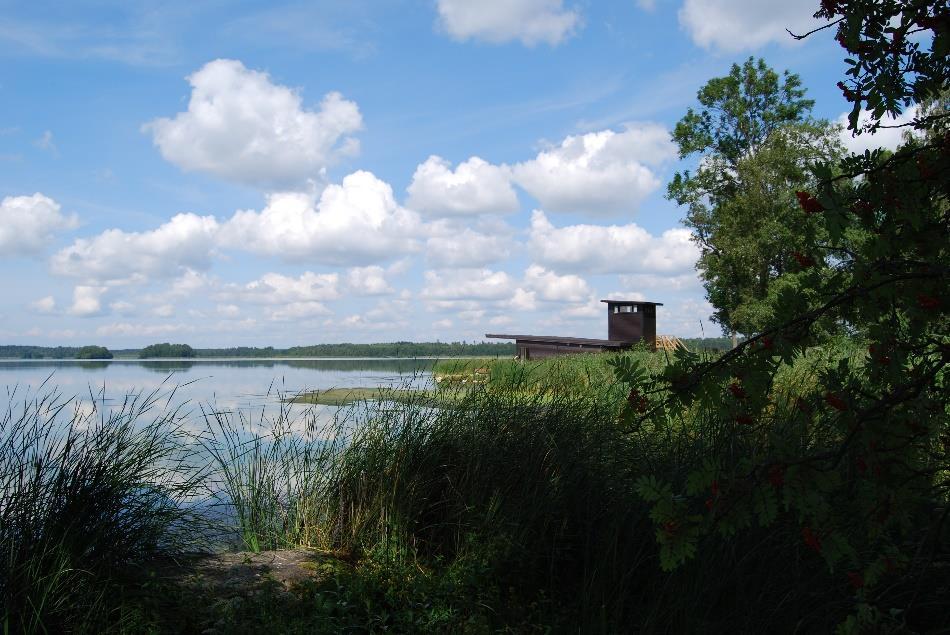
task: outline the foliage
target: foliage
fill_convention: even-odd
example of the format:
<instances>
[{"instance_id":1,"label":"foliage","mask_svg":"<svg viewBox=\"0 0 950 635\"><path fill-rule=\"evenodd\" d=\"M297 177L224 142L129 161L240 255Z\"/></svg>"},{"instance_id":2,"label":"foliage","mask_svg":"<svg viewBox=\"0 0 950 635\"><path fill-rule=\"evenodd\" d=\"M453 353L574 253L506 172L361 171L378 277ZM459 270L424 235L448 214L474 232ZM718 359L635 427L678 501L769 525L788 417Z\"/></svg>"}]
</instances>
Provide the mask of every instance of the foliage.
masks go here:
<instances>
[{"instance_id":1,"label":"foliage","mask_svg":"<svg viewBox=\"0 0 950 635\"><path fill-rule=\"evenodd\" d=\"M703 109L697 113L691 107L673 131L681 157L702 156L696 172L677 173L668 187L668 197L687 207L686 226L692 229L694 239L702 251L697 265L715 312L713 319L729 332L757 333L774 319L770 295L777 280L801 269L804 263L816 264L811 256L804 256L808 236L816 231L817 221L800 218L794 193L814 182L806 167L811 163L840 155L836 129L825 122L808 118L813 102L806 99L799 77L786 71L781 78L761 60L748 59L741 67L734 64L728 76L711 79L696 95Z\"/></svg>"},{"instance_id":2,"label":"foliage","mask_svg":"<svg viewBox=\"0 0 950 635\"><path fill-rule=\"evenodd\" d=\"M925 104L947 93L947 79L950 74L950 14L945 3L932 0L824 0L815 16L829 20L827 27L836 27L836 40L848 53L846 79L838 84L845 98L853 104L849 119L849 130L862 131L860 116L863 109L870 111L871 116L863 126L863 132L871 132L889 124L881 120L885 114L896 115L912 104ZM931 114L917 121L914 127L921 131L946 126L946 112Z\"/></svg>"},{"instance_id":3,"label":"foliage","mask_svg":"<svg viewBox=\"0 0 950 635\"><path fill-rule=\"evenodd\" d=\"M192 347L186 344L179 344L161 343L147 346L139 352L138 357L142 359L157 358L191 358L196 357L197 353Z\"/></svg>"},{"instance_id":4,"label":"foliage","mask_svg":"<svg viewBox=\"0 0 950 635\"><path fill-rule=\"evenodd\" d=\"M680 338L682 342L689 350L697 351L726 351L732 348L732 343L730 338L726 337L707 337L703 338Z\"/></svg>"},{"instance_id":5,"label":"foliage","mask_svg":"<svg viewBox=\"0 0 950 635\"><path fill-rule=\"evenodd\" d=\"M86 410L52 392L38 396L24 395L22 410L9 410L0 417L0 620L5 632L93 632L110 625L115 604L114 587L129 566L181 546L178 531L192 516L179 505L194 485L194 475L178 442L178 413L158 410L158 394L133 395L108 412L98 410L94 403Z\"/></svg>"},{"instance_id":6,"label":"foliage","mask_svg":"<svg viewBox=\"0 0 950 635\"><path fill-rule=\"evenodd\" d=\"M107 348L100 346L93 346L86 346L82 347L76 352L75 357L77 359L113 359L113 354Z\"/></svg>"},{"instance_id":7,"label":"foliage","mask_svg":"<svg viewBox=\"0 0 950 635\"><path fill-rule=\"evenodd\" d=\"M674 569L694 556L703 539L717 535L729 538L755 525L779 529L794 521L802 548L824 564L852 595L852 615L841 623L843 633L879 629L929 629L947 617L940 596L948 586L950 491L950 391L946 386L950 347L950 314L945 295L950 263L948 185L950 181L950 137L933 131L941 119L927 116L913 122L921 138L892 154L876 151L813 166L817 189L798 192L801 219L810 219L807 255L829 262L829 268L804 267L796 283L773 297L775 316L789 316L715 361L678 351L676 363L649 377L618 367L618 375L628 383L632 395L623 417L633 430L669 428L671 418L684 411L699 413L695 428L676 435L705 438L714 450L706 456L685 460L674 478L660 471L637 481L641 496L651 503L665 568ZM950 15L944 3L883 0L828 1L816 15L830 19L849 55L850 97L872 108L873 130L882 115L947 91L947 46ZM856 354L815 356L830 324L840 336L862 347ZM814 369L793 381L788 365Z\"/></svg>"}]
</instances>

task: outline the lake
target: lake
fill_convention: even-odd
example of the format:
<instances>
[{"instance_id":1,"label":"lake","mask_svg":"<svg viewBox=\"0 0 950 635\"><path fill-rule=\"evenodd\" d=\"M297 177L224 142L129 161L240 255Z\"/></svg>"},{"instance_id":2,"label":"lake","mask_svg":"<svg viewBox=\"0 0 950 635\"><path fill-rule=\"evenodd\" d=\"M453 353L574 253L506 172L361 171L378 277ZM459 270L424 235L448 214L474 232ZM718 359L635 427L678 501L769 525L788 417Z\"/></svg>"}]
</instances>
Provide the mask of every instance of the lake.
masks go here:
<instances>
[{"instance_id":1,"label":"lake","mask_svg":"<svg viewBox=\"0 0 950 635\"><path fill-rule=\"evenodd\" d=\"M156 391L170 396L174 388L173 402L195 408L213 403L216 409L255 415L279 408L281 396L291 396L301 392L334 388L379 387L423 387L431 381L431 369L435 360L421 359L240 359L79 361L75 360L0 360L0 413L31 396L35 396L39 387L45 383L41 393L54 386L64 397L74 397L81 402L88 402L93 394L97 403L121 404L125 396ZM315 406L329 415L337 409L330 406ZM306 406L293 406L302 410Z\"/></svg>"}]
</instances>

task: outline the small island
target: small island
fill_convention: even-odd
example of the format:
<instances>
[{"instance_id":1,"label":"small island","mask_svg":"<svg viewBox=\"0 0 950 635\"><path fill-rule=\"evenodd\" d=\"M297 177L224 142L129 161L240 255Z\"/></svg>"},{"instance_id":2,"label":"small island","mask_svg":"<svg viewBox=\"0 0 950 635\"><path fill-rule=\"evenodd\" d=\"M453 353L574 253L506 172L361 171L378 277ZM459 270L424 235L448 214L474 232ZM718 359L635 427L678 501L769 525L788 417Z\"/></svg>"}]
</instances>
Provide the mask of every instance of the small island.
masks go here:
<instances>
[{"instance_id":1,"label":"small island","mask_svg":"<svg viewBox=\"0 0 950 635\"><path fill-rule=\"evenodd\" d=\"M92 345L81 347L75 354L75 359L86 360L102 360L113 359L114 355L108 348L102 346Z\"/></svg>"},{"instance_id":2,"label":"small island","mask_svg":"<svg viewBox=\"0 0 950 635\"><path fill-rule=\"evenodd\" d=\"M171 344L167 343L160 343L147 346L140 351L138 355L139 359L158 358L193 358L197 355L195 350L190 346L186 344Z\"/></svg>"}]
</instances>

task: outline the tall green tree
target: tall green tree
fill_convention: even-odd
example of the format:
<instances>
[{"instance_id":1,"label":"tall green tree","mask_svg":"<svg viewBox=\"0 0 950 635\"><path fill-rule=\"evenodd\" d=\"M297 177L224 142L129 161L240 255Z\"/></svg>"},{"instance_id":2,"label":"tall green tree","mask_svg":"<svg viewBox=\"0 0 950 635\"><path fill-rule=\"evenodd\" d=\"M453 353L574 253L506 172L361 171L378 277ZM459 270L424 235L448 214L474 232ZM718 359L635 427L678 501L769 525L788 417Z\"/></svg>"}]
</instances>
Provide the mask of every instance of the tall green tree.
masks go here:
<instances>
[{"instance_id":1,"label":"tall green tree","mask_svg":"<svg viewBox=\"0 0 950 635\"><path fill-rule=\"evenodd\" d=\"M805 250L806 236L815 230L801 220L795 193L813 184L808 164L837 157L841 151L834 126L809 117L814 101L806 99L799 77L786 71L781 77L762 60L748 59L742 66L733 65L728 76L713 78L698 91L699 111L690 108L676 126L673 134L681 158L699 156L699 167L676 174L669 186L667 196L687 209L685 220L702 252L697 267L715 312L712 318L728 332L757 333L773 321L769 298L773 281L783 276L820 263Z\"/></svg>"}]
</instances>

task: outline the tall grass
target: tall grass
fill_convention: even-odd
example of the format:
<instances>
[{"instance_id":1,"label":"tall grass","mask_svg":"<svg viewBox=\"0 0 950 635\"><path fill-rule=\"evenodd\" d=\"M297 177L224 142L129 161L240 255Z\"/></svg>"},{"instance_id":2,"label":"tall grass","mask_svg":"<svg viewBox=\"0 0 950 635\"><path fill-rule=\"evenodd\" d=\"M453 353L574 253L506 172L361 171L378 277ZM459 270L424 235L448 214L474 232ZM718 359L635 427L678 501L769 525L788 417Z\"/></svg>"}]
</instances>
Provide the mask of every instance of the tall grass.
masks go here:
<instances>
[{"instance_id":1,"label":"tall grass","mask_svg":"<svg viewBox=\"0 0 950 635\"><path fill-rule=\"evenodd\" d=\"M541 360L493 359L450 359L437 361L432 371L440 387L484 383L490 390L502 392L516 392L563 395L568 392L581 396L593 392L598 393L615 386L615 377L609 362L619 357L633 358L652 371L661 368L668 362L668 354L664 352L654 353L643 347L638 347L626 352L617 354L604 354L584 353L546 358Z\"/></svg>"},{"instance_id":2,"label":"tall grass","mask_svg":"<svg viewBox=\"0 0 950 635\"><path fill-rule=\"evenodd\" d=\"M225 521L226 539L236 537L240 548L253 552L299 546L323 546L327 545L325 514L327 493L341 447L347 443L347 421L344 415L324 422L310 409L295 417L289 400L278 398L279 410L270 417L263 408L259 420L253 421L242 411L235 412L211 407L201 410L205 428L197 438L198 444L209 458L212 470L205 482L212 507L219 511L218 517Z\"/></svg>"},{"instance_id":3,"label":"tall grass","mask_svg":"<svg viewBox=\"0 0 950 635\"><path fill-rule=\"evenodd\" d=\"M678 483L707 457L736 454L721 438L700 433L715 428L708 412L677 412L632 432L618 421L618 385L605 379L591 382L581 391L575 383L524 386L523 382L488 382L391 401L384 398L351 406L309 440L289 434L290 424L280 417L271 431L256 437L247 425L235 433L213 418L221 448L216 457L247 548L303 544L349 554L357 561L412 568L469 582L463 593L476 593L483 609L459 602L467 610L481 610L496 628L518 623L526 610L536 611L531 624L580 632L753 632L774 629L828 630L847 611L848 589L835 584L819 562L804 553L796 519L784 518L770 528L747 526L730 538L702 542L700 555L674 574L661 572L650 510L632 488L642 474L661 474ZM597 368L603 360L570 360L568 369Z\"/></svg>"},{"instance_id":4,"label":"tall grass","mask_svg":"<svg viewBox=\"0 0 950 635\"><path fill-rule=\"evenodd\" d=\"M41 394L18 395L14 388L9 396L10 407L0 415L0 619L4 632L85 632L106 628L113 616L108 614L113 605L108 582L126 571L129 565L178 548L190 533L191 515L184 505L201 475L181 443L181 416L177 410L167 408L168 393L137 394L112 407L103 406L100 394L83 403L63 397L53 389Z\"/></svg>"},{"instance_id":5,"label":"tall grass","mask_svg":"<svg viewBox=\"0 0 950 635\"><path fill-rule=\"evenodd\" d=\"M639 461L638 448L628 443L611 416L609 404L596 393L583 399L570 393L536 392L528 396L515 392L475 390L458 407L420 409L404 403L380 416L370 416L341 456L331 516L341 531L335 538L347 551L385 553L389 557L419 558L424 562L480 561L488 568L483 581L500 585L501 610L516 611L542 598L567 602L589 620L601 620L607 610L616 618L636 595L637 578L631 574L649 561L654 550L652 541L639 539L650 532L650 523L631 489Z\"/></svg>"}]
</instances>

